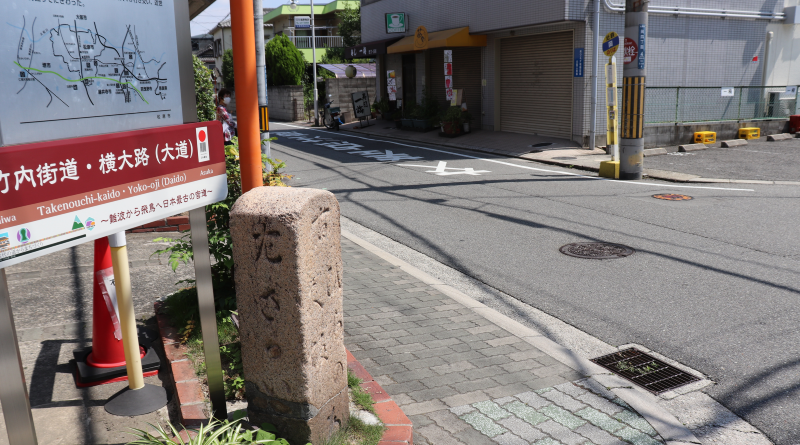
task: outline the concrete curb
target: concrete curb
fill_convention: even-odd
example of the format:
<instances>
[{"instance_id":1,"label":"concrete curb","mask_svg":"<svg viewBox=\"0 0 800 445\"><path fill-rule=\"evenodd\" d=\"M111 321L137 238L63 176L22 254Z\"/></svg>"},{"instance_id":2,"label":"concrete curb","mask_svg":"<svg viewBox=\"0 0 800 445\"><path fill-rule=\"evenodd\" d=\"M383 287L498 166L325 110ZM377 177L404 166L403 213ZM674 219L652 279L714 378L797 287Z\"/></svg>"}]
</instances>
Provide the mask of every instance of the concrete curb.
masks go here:
<instances>
[{"instance_id":1,"label":"concrete curb","mask_svg":"<svg viewBox=\"0 0 800 445\"><path fill-rule=\"evenodd\" d=\"M404 414L402 410L391 398L381 386L348 350L347 355L348 367L358 378L362 380L361 387L373 397L375 412L380 420L387 428L382 437L378 445L398 445L402 444L413 445L413 425L409 418Z\"/></svg>"},{"instance_id":2,"label":"concrete curb","mask_svg":"<svg viewBox=\"0 0 800 445\"><path fill-rule=\"evenodd\" d=\"M666 149L664 148L653 148L649 149L644 149L642 154L646 157L648 157L660 155L666 155L667 153Z\"/></svg>"},{"instance_id":3,"label":"concrete curb","mask_svg":"<svg viewBox=\"0 0 800 445\"><path fill-rule=\"evenodd\" d=\"M645 418L648 422L668 444L676 442L696 444L701 443L694 434L673 416L658 405L656 397L639 388L570 350L556 343L537 332L475 300L458 290L440 281L417 268L343 229L342 236L443 293L464 306L544 352L556 360L608 388Z\"/></svg>"},{"instance_id":4,"label":"concrete curb","mask_svg":"<svg viewBox=\"0 0 800 445\"><path fill-rule=\"evenodd\" d=\"M781 134L768 135L767 137L767 141L781 141L791 139L793 138L793 135L788 133L783 133Z\"/></svg>"},{"instance_id":5,"label":"concrete curb","mask_svg":"<svg viewBox=\"0 0 800 445\"><path fill-rule=\"evenodd\" d=\"M732 147L748 145L748 144L747 140L743 139L735 139L733 140L721 141L721 147L724 148L728 148Z\"/></svg>"},{"instance_id":6,"label":"concrete curb","mask_svg":"<svg viewBox=\"0 0 800 445\"><path fill-rule=\"evenodd\" d=\"M154 302L154 308L161 337L166 357L169 363L169 376L164 383L174 385L175 394L174 401L179 418L179 422L185 427L197 427L208 422L210 413L206 404L201 382L195 372L193 364L186 355L187 348L180 343L177 329L171 325L167 316L161 312L162 302Z\"/></svg>"},{"instance_id":7,"label":"concrete curb","mask_svg":"<svg viewBox=\"0 0 800 445\"><path fill-rule=\"evenodd\" d=\"M681 145L678 147L678 151L681 152L688 152L695 151L704 150L708 148L706 145L702 144L687 144L685 145Z\"/></svg>"}]
</instances>

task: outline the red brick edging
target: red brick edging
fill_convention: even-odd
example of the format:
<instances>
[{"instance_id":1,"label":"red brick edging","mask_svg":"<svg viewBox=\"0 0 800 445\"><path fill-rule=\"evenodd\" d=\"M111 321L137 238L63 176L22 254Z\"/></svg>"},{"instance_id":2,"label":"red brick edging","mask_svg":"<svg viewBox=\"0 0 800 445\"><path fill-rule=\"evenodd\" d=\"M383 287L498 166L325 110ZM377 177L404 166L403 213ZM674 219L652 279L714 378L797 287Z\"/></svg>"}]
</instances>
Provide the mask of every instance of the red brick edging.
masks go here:
<instances>
[{"instance_id":1,"label":"red brick edging","mask_svg":"<svg viewBox=\"0 0 800 445\"><path fill-rule=\"evenodd\" d=\"M362 380L361 387L373 397L375 410L377 415L387 428L383 435L381 440L378 445L398 445L402 444L413 445L413 434L412 423L400 408L357 360L348 350L347 352L348 368L360 379Z\"/></svg>"},{"instance_id":2,"label":"red brick edging","mask_svg":"<svg viewBox=\"0 0 800 445\"><path fill-rule=\"evenodd\" d=\"M175 385L175 393L176 405L179 409L179 422L186 427L196 427L208 421L202 385L194 371L193 365L186 355L187 348L181 344L177 329L171 326L166 315L161 313L162 302L156 302L154 306L161 338L163 343L166 357L170 365L170 377L165 380ZM362 381L361 387L373 397L376 414L387 428L378 445L413 445L412 431L412 423L400 408L348 350L347 354L348 368Z\"/></svg>"}]
</instances>

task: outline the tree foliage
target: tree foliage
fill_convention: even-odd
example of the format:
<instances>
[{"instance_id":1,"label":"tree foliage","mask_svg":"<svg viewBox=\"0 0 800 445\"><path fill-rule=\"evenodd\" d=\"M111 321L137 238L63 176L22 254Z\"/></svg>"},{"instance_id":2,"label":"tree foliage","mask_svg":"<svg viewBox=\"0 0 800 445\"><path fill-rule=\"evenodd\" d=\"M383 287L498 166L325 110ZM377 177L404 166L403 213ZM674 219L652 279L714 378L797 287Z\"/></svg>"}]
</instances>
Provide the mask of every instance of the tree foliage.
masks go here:
<instances>
[{"instance_id":1,"label":"tree foliage","mask_svg":"<svg viewBox=\"0 0 800 445\"><path fill-rule=\"evenodd\" d=\"M214 90L211 78L211 72L200 59L193 55L193 64L197 114L198 121L211 121L216 119L214 99Z\"/></svg>"},{"instance_id":2,"label":"tree foliage","mask_svg":"<svg viewBox=\"0 0 800 445\"><path fill-rule=\"evenodd\" d=\"M268 84L272 86L289 85L300 85L302 80L304 71L306 67L306 62L303 55L285 35L280 35L273 38L266 44L265 51L265 58L268 74Z\"/></svg>"},{"instance_id":3,"label":"tree foliage","mask_svg":"<svg viewBox=\"0 0 800 445\"><path fill-rule=\"evenodd\" d=\"M223 82L226 88L231 89L235 89L234 82L234 74L233 53L232 49L229 49L224 52L223 56L222 71Z\"/></svg>"},{"instance_id":4,"label":"tree foliage","mask_svg":"<svg viewBox=\"0 0 800 445\"><path fill-rule=\"evenodd\" d=\"M346 48L361 44L361 23L360 4L353 9L348 2L344 10L337 11L336 14L340 21L339 26L339 34L343 39L343 48L329 48L320 61L321 63L334 64L348 63L352 61L344 57ZM358 59L351 62L367 61L370 59Z\"/></svg>"}]
</instances>

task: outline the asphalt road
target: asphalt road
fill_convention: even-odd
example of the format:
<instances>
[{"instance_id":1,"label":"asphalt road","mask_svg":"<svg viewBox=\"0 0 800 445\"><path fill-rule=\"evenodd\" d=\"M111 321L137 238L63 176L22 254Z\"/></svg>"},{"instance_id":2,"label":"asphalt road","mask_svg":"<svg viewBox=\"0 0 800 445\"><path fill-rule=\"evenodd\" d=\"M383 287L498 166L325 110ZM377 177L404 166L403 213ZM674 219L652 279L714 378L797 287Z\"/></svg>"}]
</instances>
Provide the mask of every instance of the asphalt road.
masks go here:
<instances>
[{"instance_id":1,"label":"asphalt road","mask_svg":"<svg viewBox=\"0 0 800 445\"><path fill-rule=\"evenodd\" d=\"M748 141L748 145L728 148L720 148L720 143L712 144L705 150L678 154L677 147L668 147L669 154L657 156L647 157L644 162L646 168L679 172L709 178L719 178L745 180L800 181L800 171L797 167L800 163L800 139L796 138L783 141L767 142L765 138Z\"/></svg>"},{"instance_id":2,"label":"asphalt road","mask_svg":"<svg viewBox=\"0 0 800 445\"><path fill-rule=\"evenodd\" d=\"M358 136L275 124L271 130L280 139L272 144L273 156L286 161L291 185L328 189L337 195L344 216L519 299L615 346L635 342L698 370L717 383L704 391L757 427L779 445L794 445L800 442L800 333L798 232L800 187L784 186L707 187L649 181L623 182L586 177L583 173L523 160L496 157L453 149L392 142ZM631 246L637 253L624 259L598 260L571 258L558 251L563 244L590 241L607 241ZM669 202L650 197L658 193L683 193L695 198L689 201ZM295 134L281 134L282 128Z\"/></svg>"}]
</instances>

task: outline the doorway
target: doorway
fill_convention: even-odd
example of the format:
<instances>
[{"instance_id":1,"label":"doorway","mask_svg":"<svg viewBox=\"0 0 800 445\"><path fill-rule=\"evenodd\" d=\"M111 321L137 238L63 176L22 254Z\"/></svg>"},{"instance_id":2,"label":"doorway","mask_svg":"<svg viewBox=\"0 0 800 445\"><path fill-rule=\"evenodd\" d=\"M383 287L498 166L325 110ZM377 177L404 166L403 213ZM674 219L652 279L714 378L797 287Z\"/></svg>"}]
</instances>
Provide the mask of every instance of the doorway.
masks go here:
<instances>
[{"instance_id":1,"label":"doorway","mask_svg":"<svg viewBox=\"0 0 800 445\"><path fill-rule=\"evenodd\" d=\"M402 92L403 106L404 110L409 110L409 106L416 103L416 54L408 54L402 56Z\"/></svg>"}]
</instances>

